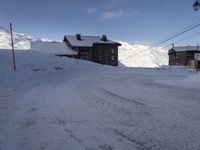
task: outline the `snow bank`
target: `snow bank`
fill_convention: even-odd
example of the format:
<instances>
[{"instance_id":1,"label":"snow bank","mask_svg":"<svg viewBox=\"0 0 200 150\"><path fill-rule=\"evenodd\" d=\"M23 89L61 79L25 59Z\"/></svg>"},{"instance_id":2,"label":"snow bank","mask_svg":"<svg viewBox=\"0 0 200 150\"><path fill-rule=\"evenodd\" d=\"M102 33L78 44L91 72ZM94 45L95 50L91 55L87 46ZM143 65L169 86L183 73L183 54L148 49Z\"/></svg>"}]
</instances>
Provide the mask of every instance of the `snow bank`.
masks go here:
<instances>
[{"instance_id":1,"label":"snow bank","mask_svg":"<svg viewBox=\"0 0 200 150\"><path fill-rule=\"evenodd\" d=\"M46 68L51 68L59 64L60 65L71 61L73 60L68 61L70 60L65 58L61 58L51 55L47 55L34 51L26 51L16 50L15 53L17 70L19 71L24 70L28 71L29 70L33 70L37 68L43 68L48 69ZM9 72L13 70L12 54L11 50L1 50L0 53L0 72Z\"/></svg>"},{"instance_id":2,"label":"snow bank","mask_svg":"<svg viewBox=\"0 0 200 150\"><path fill-rule=\"evenodd\" d=\"M172 66L174 67L167 66L163 66L159 68L156 68L161 71L159 72L165 73L166 77L161 77L157 78L154 82L159 84L172 86L176 86L181 88L183 87L192 88L196 88L196 87L200 88L200 73L198 74L196 74L196 70L188 67L180 66ZM169 79L168 76L169 73L171 77L173 74L173 78Z\"/></svg>"},{"instance_id":3,"label":"snow bank","mask_svg":"<svg viewBox=\"0 0 200 150\"><path fill-rule=\"evenodd\" d=\"M29 79L35 76L37 77L38 75L52 73L56 71L63 70L71 70L79 68L85 69L86 68L91 68L89 69L102 67L102 65L93 63L88 61L80 60L78 60L78 64L76 59L65 57L59 57L52 54L45 54L35 51L30 50L26 51L22 50L15 50L16 65L17 71L14 71L13 67L12 52L11 50L5 50L0 50L0 83L6 82L7 78L10 82L13 78L14 81L17 77L18 80L25 79ZM108 68L109 66L105 67L102 68Z\"/></svg>"}]
</instances>

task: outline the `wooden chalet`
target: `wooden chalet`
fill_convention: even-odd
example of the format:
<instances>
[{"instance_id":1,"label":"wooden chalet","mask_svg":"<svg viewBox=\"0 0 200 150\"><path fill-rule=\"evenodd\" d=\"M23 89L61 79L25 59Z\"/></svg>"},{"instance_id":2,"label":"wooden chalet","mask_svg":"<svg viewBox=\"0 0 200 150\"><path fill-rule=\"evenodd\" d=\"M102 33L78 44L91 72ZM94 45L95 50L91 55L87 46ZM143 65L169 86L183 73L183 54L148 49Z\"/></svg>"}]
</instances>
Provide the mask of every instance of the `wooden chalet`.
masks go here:
<instances>
[{"instance_id":1,"label":"wooden chalet","mask_svg":"<svg viewBox=\"0 0 200 150\"><path fill-rule=\"evenodd\" d=\"M110 65L114 66L118 66L118 46L122 46L121 45L120 43L109 40L105 35L99 36L83 36L79 34L75 34L77 35L68 35L64 36L64 40L63 41L73 50L78 52L78 58L80 59L92 61L101 64Z\"/></svg>"},{"instance_id":2,"label":"wooden chalet","mask_svg":"<svg viewBox=\"0 0 200 150\"><path fill-rule=\"evenodd\" d=\"M194 68L200 68L200 59L199 61L200 54L200 50L198 50L197 46L182 46L178 47L174 47L172 48L168 51L169 59L169 65L172 66L190 66Z\"/></svg>"}]
</instances>

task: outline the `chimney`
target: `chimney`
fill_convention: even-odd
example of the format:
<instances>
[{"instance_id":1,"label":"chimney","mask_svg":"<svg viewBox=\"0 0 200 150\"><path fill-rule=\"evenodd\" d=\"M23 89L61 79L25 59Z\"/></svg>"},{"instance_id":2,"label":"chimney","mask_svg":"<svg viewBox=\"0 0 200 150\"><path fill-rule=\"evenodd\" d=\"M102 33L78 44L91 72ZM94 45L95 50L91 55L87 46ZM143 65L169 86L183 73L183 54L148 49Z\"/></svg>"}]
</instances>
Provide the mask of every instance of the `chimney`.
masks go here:
<instances>
[{"instance_id":1,"label":"chimney","mask_svg":"<svg viewBox=\"0 0 200 150\"><path fill-rule=\"evenodd\" d=\"M65 34L63 41L64 42L66 43L67 41L67 36Z\"/></svg>"},{"instance_id":2,"label":"chimney","mask_svg":"<svg viewBox=\"0 0 200 150\"><path fill-rule=\"evenodd\" d=\"M80 41L81 41L81 35L80 34L76 34L76 39Z\"/></svg>"},{"instance_id":3,"label":"chimney","mask_svg":"<svg viewBox=\"0 0 200 150\"><path fill-rule=\"evenodd\" d=\"M101 40L106 42L107 40L108 42L107 37L106 35L102 35Z\"/></svg>"}]
</instances>

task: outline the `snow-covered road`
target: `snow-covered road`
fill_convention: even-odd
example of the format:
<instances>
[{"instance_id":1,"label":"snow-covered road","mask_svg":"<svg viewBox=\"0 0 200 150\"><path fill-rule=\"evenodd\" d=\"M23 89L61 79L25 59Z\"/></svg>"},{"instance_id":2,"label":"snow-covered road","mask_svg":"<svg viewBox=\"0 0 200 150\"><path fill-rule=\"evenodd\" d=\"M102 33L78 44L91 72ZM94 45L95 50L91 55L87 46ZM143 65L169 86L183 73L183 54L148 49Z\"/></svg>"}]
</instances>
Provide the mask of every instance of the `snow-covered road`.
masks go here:
<instances>
[{"instance_id":1,"label":"snow-covered road","mask_svg":"<svg viewBox=\"0 0 200 150\"><path fill-rule=\"evenodd\" d=\"M0 150L132 150L137 149L142 150L151 149L153 150L158 149L163 150L167 149L174 150L200 150L200 88L187 84L171 84L182 80L187 76L183 73L158 70L153 71L149 70L133 70L105 68L101 67L93 68L87 68L77 68L69 70L61 70L38 76L28 80L12 81L13 83L6 86L6 82L0 88L1 99L0 104Z\"/></svg>"}]
</instances>

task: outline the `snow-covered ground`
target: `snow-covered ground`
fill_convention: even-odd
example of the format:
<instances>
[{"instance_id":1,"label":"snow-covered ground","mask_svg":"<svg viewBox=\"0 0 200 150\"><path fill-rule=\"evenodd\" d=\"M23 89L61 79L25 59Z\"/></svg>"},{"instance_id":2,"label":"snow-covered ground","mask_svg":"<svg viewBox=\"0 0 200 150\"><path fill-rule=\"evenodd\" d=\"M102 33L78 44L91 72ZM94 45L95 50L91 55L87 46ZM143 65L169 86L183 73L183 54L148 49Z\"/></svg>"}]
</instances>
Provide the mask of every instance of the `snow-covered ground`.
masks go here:
<instances>
[{"instance_id":1,"label":"snow-covered ground","mask_svg":"<svg viewBox=\"0 0 200 150\"><path fill-rule=\"evenodd\" d=\"M167 51L169 50L159 47L161 48L155 48L150 50L146 50L150 47L142 45L135 44L137 45L132 45L128 43L123 41L118 41L123 45L119 47L119 61L120 66L133 67L149 67L153 68L154 67L158 67L162 65L168 65L168 58ZM51 40L36 38L32 36L26 34L14 33L14 38L15 48L18 49L22 50L26 50L30 49L30 41L51 41ZM10 35L8 31L0 26L0 49L11 49Z\"/></svg>"},{"instance_id":2,"label":"snow-covered ground","mask_svg":"<svg viewBox=\"0 0 200 150\"><path fill-rule=\"evenodd\" d=\"M7 50L0 50L0 150L91 150L154 150L158 149L163 150L196 150L200 148L200 86L199 82L200 76L195 74L195 70L190 70L186 68L173 68L165 67L148 69L136 68L114 67L105 66L83 61L81 61L77 64L76 60L67 58L61 58L32 51L17 51L16 57L17 63L17 72L12 71L11 51Z\"/></svg>"}]
</instances>

